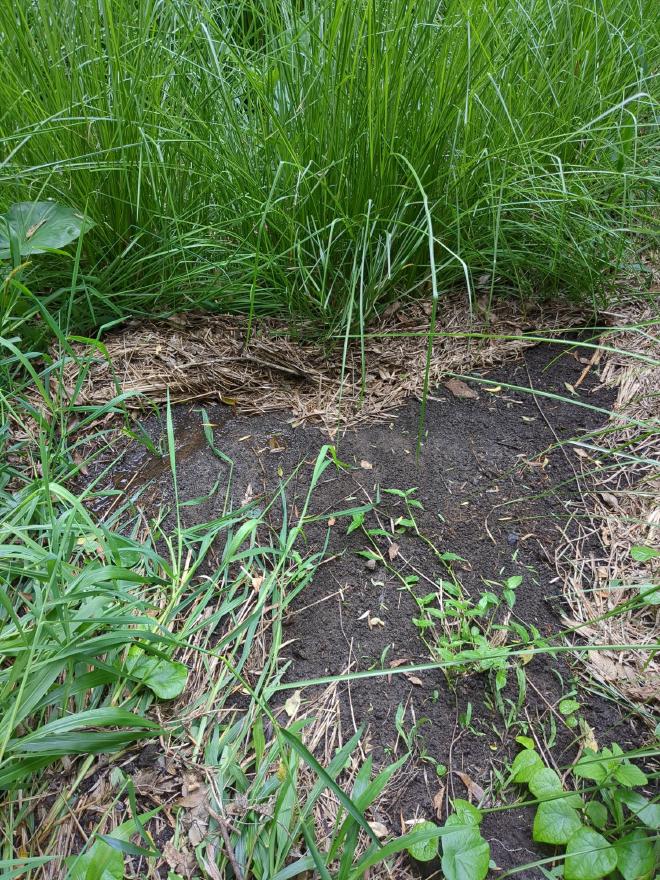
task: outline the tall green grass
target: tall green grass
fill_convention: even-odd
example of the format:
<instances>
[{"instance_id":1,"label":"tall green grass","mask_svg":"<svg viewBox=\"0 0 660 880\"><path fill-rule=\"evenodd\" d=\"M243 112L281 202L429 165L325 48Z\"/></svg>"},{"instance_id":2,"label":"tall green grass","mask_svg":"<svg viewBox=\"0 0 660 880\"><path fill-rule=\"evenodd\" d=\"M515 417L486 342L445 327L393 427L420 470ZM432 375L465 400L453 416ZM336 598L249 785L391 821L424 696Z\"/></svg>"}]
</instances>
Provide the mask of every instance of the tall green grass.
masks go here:
<instances>
[{"instance_id":1,"label":"tall green grass","mask_svg":"<svg viewBox=\"0 0 660 880\"><path fill-rule=\"evenodd\" d=\"M651 231L657 174L657 14L653 0L418 0L252 0L222 3L200 0L30 0L0 6L0 209L15 200L52 197L89 213L98 224L85 239L81 272L75 283L77 324L80 328L132 314L197 306L305 316L327 332L359 324L402 292L423 291L429 278L428 225L419 186L428 198L435 245L438 290L488 274L489 291L563 292L588 298L602 292L605 279L624 262L631 232ZM44 260L31 281L42 289L70 291L68 267Z\"/></svg>"}]
</instances>

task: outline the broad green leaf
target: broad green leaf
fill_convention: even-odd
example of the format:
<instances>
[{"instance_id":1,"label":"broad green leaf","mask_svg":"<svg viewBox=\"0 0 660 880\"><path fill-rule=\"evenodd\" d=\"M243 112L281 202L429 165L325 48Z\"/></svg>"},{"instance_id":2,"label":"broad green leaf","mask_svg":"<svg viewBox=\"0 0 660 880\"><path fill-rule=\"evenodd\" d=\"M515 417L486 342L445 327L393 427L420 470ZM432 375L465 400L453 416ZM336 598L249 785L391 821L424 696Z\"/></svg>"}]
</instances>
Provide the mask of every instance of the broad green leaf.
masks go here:
<instances>
[{"instance_id":1,"label":"broad green leaf","mask_svg":"<svg viewBox=\"0 0 660 880\"><path fill-rule=\"evenodd\" d=\"M132 676L138 679L158 697L165 700L173 699L181 694L187 682L188 670L184 664L147 655L138 646L134 646L129 649L127 661L127 666Z\"/></svg>"},{"instance_id":2,"label":"broad green leaf","mask_svg":"<svg viewBox=\"0 0 660 880\"><path fill-rule=\"evenodd\" d=\"M466 800L457 798L453 800L453 806L456 817L460 820L461 824L478 826L481 822L483 818L483 812Z\"/></svg>"},{"instance_id":3,"label":"broad green leaf","mask_svg":"<svg viewBox=\"0 0 660 880\"><path fill-rule=\"evenodd\" d=\"M564 880L598 880L612 872L617 864L617 854L615 850L601 834L585 827L581 827L570 838L567 844L566 855L564 866Z\"/></svg>"},{"instance_id":4,"label":"broad green leaf","mask_svg":"<svg viewBox=\"0 0 660 880\"><path fill-rule=\"evenodd\" d=\"M621 803L624 803L639 820L648 827L657 831L660 827L660 804L651 802L645 797L638 792L630 791L619 791L616 796Z\"/></svg>"},{"instance_id":5,"label":"broad green leaf","mask_svg":"<svg viewBox=\"0 0 660 880\"><path fill-rule=\"evenodd\" d=\"M448 835L442 839L443 856L441 862L442 870L446 880L483 880L488 872L490 857L490 850L489 845L481 836L477 829L473 827L464 829Z\"/></svg>"},{"instance_id":6,"label":"broad green leaf","mask_svg":"<svg viewBox=\"0 0 660 880\"><path fill-rule=\"evenodd\" d=\"M637 829L614 843L614 848L617 855L617 868L626 880L651 880L655 870L655 853L653 843L641 829Z\"/></svg>"},{"instance_id":7,"label":"broad green leaf","mask_svg":"<svg viewBox=\"0 0 660 880\"><path fill-rule=\"evenodd\" d=\"M567 716L572 714L576 712L580 708L580 704L577 700L570 698L560 700L559 705L559 710L562 715Z\"/></svg>"},{"instance_id":8,"label":"broad green leaf","mask_svg":"<svg viewBox=\"0 0 660 880\"><path fill-rule=\"evenodd\" d=\"M6 221L17 238L21 256L44 253L49 250L62 248L74 241L83 233L90 229L95 225L92 221L68 207L55 202L44 201L40 202L24 202L13 204L4 215L0 215L0 259L10 258L10 245L8 231L4 221Z\"/></svg>"},{"instance_id":9,"label":"broad green leaf","mask_svg":"<svg viewBox=\"0 0 660 880\"><path fill-rule=\"evenodd\" d=\"M639 595L644 604L653 606L660 605L660 584L652 585L654 584L643 584L638 587Z\"/></svg>"},{"instance_id":10,"label":"broad green leaf","mask_svg":"<svg viewBox=\"0 0 660 880\"><path fill-rule=\"evenodd\" d=\"M651 547L638 545L631 547L630 554L633 560L644 563L660 556L660 551Z\"/></svg>"},{"instance_id":11,"label":"broad green leaf","mask_svg":"<svg viewBox=\"0 0 660 880\"><path fill-rule=\"evenodd\" d=\"M528 782L529 788L534 797L539 800L543 800L557 796L562 794L563 790L561 780L558 775L553 769L546 767L542 767L534 771Z\"/></svg>"},{"instance_id":12,"label":"broad green leaf","mask_svg":"<svg viewBox=\"0 0 660 880\"><path fill-rule=\"evenodd\" d=\"M617 768L614 775L617 782L626 787L631 788L644 785L648 782L648 779L641 769L631 763L624 763Z\"/></svg>"},{"instance_id":13,"label":"broad green leaf","mask_svg":"<svg viewBox=\"0 0 660 880\"><path fill-rule=\"evenodd\" d=\"M593 780L597 782L602 782L607 778L608 772L605 761L592 750L587 748L583 755L573 768L573 772L576 776Z\"/></svg>"},{"instance_id":14,"label":"broad green leaf","mask_svg":"<svg viewBox=\"0 0 660 880\"><path fill-rule=\"evenodd\" d=\"M585 808L585 812L589 820L594 826L600 830L605 827L608 819L608 811L604 804L598 801L590 801Z\"/></svg>"},{"instance_id":15,"label":"broad green leaf","mask_svg":"<svg viewBox=\"0 0 660 880\"><path fill-rule=\"evenodd\" d=\"M531 749L523 749L515 758L512 764L511 770L514 781L519 782L528 782L536 771L544 766L543 762L537 752Z\"/></svg>"},{"instance_id":16,"label":"broad green leaf","mask_svg":"<svg viewBox=\"0 0 660 880\"><path fill-rule=\"evenodd\" d=\"M534 740L532 738L522 735L520 735L515 738L516 742L524 746L525 749L534 750L535 746Z\"/></svg>"},{"instance_id":17,"label":"broad green leaf","mask_svg":"<svg viewBox=\"0 0 660 880\"><path fill-rule=\"evenodd\" d=\"M412 844L408 847L408 851L411 856L418 861L426 862L431 860L438 854L438 837L431 837L425 840L420 840ZM430 831L439 827L431 822L422 822L415 826L415 831Z\"/></svg>"},{"instance_id":18,"label":"broad green leaf","mask_svg":"<svg viewBox=\"0 0 660 880\"><path fill-rule=\"evenodd\" d=\"M553 844L565 844L569 839L582 825L580 818L576 810L566 802L563 797L541 803L537 808L533 828L533 839L538 842Z\"/></svg>"}]
</instances>

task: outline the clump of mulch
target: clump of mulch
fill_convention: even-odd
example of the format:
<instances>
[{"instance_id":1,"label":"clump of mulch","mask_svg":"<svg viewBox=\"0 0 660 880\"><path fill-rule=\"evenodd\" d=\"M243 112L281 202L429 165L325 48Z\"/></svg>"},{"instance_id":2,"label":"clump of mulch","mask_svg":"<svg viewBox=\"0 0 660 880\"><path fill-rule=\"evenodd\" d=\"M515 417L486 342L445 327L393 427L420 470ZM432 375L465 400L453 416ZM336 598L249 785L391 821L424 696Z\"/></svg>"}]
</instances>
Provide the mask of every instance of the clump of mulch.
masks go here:
<instances>
[{"instance_id":1,"label":"clump of mulch","mask_svg":"<svg viewBox=\"0 0 660 880\"><path fill-rule=\"evenodd\" d=\"M292 424L322 425L332 437L337 430L384 419L408 397L422 394L430 320L430 303L405 304L393 303L361 340L337 340L332 346L292 338L288 322L268 318L255 323L247 345L248 323L246 317L189 313L176 314L162 320L132 321L103 338L103 350L79 344L73 347L78 360L70 359L64 369L65 392L80 405L106 404L120 393L127 395L126 406L140 407L147 403L182 402L201 399L220 400L249 414L287 409L292 413ZM451 375L471 372L518 357L523 350L538 343L533 334L553 336L585 320L584 312L568 304L525 307L513 300L479 305L471 313L464 295L453 295L440 304L430 366L431 387Z\"/></svg>"},{"instance_id":2,"label":"clump of mulch","mask_svg":"<svg viewBox=\"0 0 660 880\"><path fill-rule=\"evenodd\" d=\"M660 606L649 601L624 612L601 618L660 582L660 514L660 357L660 329L654 308L636 306L621 310L611 316L620 329L602 338L603 344L617 349L605 355L600 381L617 392L609 426L594 439L593 448L583 449L582 462L588 518L576 523L579 535L558 550L557 567L564 578L565 594L571 610L565 623L579 628L579 635L594 645L628 645L626 651L600 650L588 653L587 668L596 679L613 687L635 703L658 704L660 700L660 666L657 653L643 647L660 643Z\"/></svg>"}]
</instances>

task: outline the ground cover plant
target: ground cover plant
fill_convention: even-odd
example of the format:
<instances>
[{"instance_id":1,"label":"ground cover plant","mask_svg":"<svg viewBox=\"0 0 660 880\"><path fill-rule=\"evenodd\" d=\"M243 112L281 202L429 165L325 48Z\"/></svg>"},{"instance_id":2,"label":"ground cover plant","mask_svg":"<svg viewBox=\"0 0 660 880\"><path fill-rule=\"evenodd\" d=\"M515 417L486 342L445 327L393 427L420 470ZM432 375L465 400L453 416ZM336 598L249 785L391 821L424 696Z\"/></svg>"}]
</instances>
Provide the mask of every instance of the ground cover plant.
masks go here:
<instances>
[{"instance_id":1,"label":"ground cover plant","mask_svg":"<svg viewBox=\"0 0 660 880\"><path fill-rule=\"evenodd\" d=\"M139 430L119 397L104 408L78 405L75 397L62 397L58 378L66 356L35 373L45 398L29 395L31 358L16 350L3 367L22 366L2 400L7 414L3 474L3 728L3 868L9 876L128 877L167 866L173 875L295 877L307 871L356 878L386 862L406 877L411 865L438 858L444 877L479 880L498 862L488 824L523 804L521 766L532 753L534 770L557 775L555 751L566 731L583 746L594 732L582 718L585 693L564 683L538 729L529 724L530 660L579 647L536 630L514 615L526 580L541 585L532 567L521 580L509 570L467 591L467 559L436 544L422 523L431 512L417 490L384 485L371 501L353 496L318 513L313 497L348 465L328 447L302 468L307 456L294 448L286 465L277 463L289 439L263 443L279 491L243 493L256 468L218 448L218 412L200 409L202 446L217 464L208 486L186 481L201 468L180 415L164 410L161 434ZM290 613L318 600L310 588L334 554L329 533L338 528L363 547L362 564L389 567L399 588L414 596L410 624L428 660L401 664L388 650L355 673L328 676L332 695L312 697L323 679L289 681ZM652 774L641 771L657 753L650 714L635 710L645 747L622 754L602 744L560 772L596 785L564 805L574 825L563 842L530 814L522 828L530 847L552 835L554 850L518 860L518 871L546 870L583 880L611 874L614 855L625 879L653 877L655 821ZM470 802L453 793L454 762L440 761L428 727L404 700L395 713L399 745L389 754L371 753L366 727L341 740L328 727L338 686L385 673L416 689L424 676L434 675L431 705L464 685L457 722L466 737L484 737L483 716L488 710L503 745L519 737L523 758L497 760L490 785L472 779L463 763ZM430 770L448 799L444 821L420 821L397 830L377 802L410 763ZM105 480L116 456L117 433L102 426L114 409L141 450L163 464L151 473L161 487L150 504L140 500L144 488ZM411 576L409 548L418 544L437 562L438 580L429 594L432 564L415 558ZM533 784L540 812L562 813L553 792ZM621 617L647 603L650 589L638 590L614 612ZM373 605L361 626L379 633L389 611ZM651 564L655 550L639 546L633 555ZM83 824L81 837L66 820L71 811ZM85 449L105 453L100 471ZM63 777L67 785L53 800L53 785ZM139 746L159 735L154 753ZM359 473L371 474L371 461L358 462ZM416 415L408 441L414 450ZM513 567L519 550L508 548Z\"/></svg>"},{"instance_id":2,"label":"ground cover plant","mask_svg":"<svg viewBox=\"0 0 660 880\"><path fill-rule=\"evenodd\" d=\"M588 2L426 0L412 4L394 0L274 2L95 2L29 0L16 9L6 4L0 11L3 75L0 87L1 204L52 198L90 216L96 225L85 237L81 265L72 286L69 267L60 260L40 270L38 286L61 290L60 303L73 302L79 330L132 314L192 307L299 315L313 320L317 332L359 326L377 309L434 278L438 290L457 284L519 294L569 292L582 299L600 295L617 268L628 264L630 235L652 231L657 200L657 24L652 0Z\"/></svg>"},{"instance_id":3,"label":"ground cover plant","mask_svg":"<svg viewBox=\"0 0 660 880\"><path fill-rule=\"evenodd\" d=\"M402 880L430 874L452 880L492 877L649 880L657 874L658 850L658 396L658 160L657 15L652 1L438 0L230 0L29 0L0 10L0 877L39 880L122 880L128 878Z\"/></svg>"}]
</instances>

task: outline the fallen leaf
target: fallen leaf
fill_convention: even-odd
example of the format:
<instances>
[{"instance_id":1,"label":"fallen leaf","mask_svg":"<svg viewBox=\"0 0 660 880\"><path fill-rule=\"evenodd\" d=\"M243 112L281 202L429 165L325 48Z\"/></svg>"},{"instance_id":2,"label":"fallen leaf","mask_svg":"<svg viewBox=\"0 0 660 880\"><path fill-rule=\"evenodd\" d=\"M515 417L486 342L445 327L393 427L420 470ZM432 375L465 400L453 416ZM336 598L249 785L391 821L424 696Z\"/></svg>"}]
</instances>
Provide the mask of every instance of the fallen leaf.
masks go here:
<instances>
[{"instance_id":1,"label":"fallen leaf","mask_svg":"<svg viewBox=\"0 0 660 880\"><path fill-rule=\"evenodd\" d=\"M366 561L365 566L368 570L372 571L376 569L376 560L373 558L371 558Z\"/></svg>"},{"instance_id":2,"label":"fallen leaf","mask_svg":"<svg viewBox=\"0 0 660 880\"><path fill-rule=\"evenodd\" d=\"M371 829L378 838L381 839L385 838L389 833L388 829L383 823L376 821L369 821L368 824Z\"/></svg>"},{"instance_id":3,"label":"fallen leaf","mask_svg":"<svg viewBox=\"0 0 660 880\"><path fill-rule=\"evenodd\" d=\"M596 753L598 750L598 745L593 728L590 727L587 723L583 721L583 735L582 740L585 747L590 749Z\"/></svg>"},{"instance_id":4,"label":"fallen leaf","mask_svg":"<svg viewBox=\"0 0 660 880\"><path fill-rule=\"evenodd\" d=\"M335 517L331 517L328 521L328 526L331 527L335 525L336 523L336 519Z\"/></svg>"},{"instance_id":5,"label":"fallen leaf","mask_svg":"<svg viewBox=\"0 0 660 880\"><path fill-rule=\"evenodd\" d=\"M369 616L367 620L369 628L373 629L377 626L385 627L385 622L378 617L371 617Z\"/></svg>"},{"instance_id":6,"label":"fallen leaf","mask_svg":"<svg viewBox=\"0 0 660 880\"><path fill-rule=\"evenodd\" d=\"M257 593L258 593L264 581L264 576L252 576L251 581L252 589Z\"/></svg>"},{"instance_id":7,"label":"fallen leaf","mask_svg":"<svg viewBox=\"0 0 660 880\"><path fill-rule=\"evenodd\" d=\"M419 687L423 687L423 682L419 677L409 674L405 674L406 679L412 684Z\"/></svg>"},{"instance_id":8,"label":"fallen leaf","mask_svg":"<svg viewBox=\"0 0 660 880\"><path fill-rule=\"evenodd\" d=\"M572 394L572 395L576 395L577 393L575 390L574 386L570 383L566 382L564 382L564 386L568 392Z\"/></svg>"},{"instance_id":9,"label":"fallen leaf","mask_svg":"<svg viewBox=\"0 0 660 880\"><path fill-rule=\"evenodd\" d=\"M202 816L206 806L207 795L205 786L200 786L190 791L175 802L177 806L192 810L197 810Z\"/></svg>"},{"instance_id":10,"label":"fallen leaf","mask_svg":"<svg viewBox=\"0 0 660 880\"><path fill-rule=\"evenodd\" d=\"M477 392L461 380L455 379L451 379L444 383L443 382L445 388L451 392L454 397L465 399L475 399L479 396Z\"/></svg>"},{"instance_id":11,"label":"fallen leaf","mask_svg":"<svg viewBox=\"0 0 660 880\"><path fill-rule=\"evenodd\" d=\"M163 848L163 855L167 863L174 873L189 880L195 872L196 868L196 860L194 854L185 848L182 852L177 850L172 841L168 839Z\"/></svg>"},{"instance_id":12,"label":"fallen leaf","mask_svg":"<svg viewBox=\"0 0 660 880\"><path fill-rule=\"evenodd\" d=\"M619 507L619 503L617 497L612 493L606 492L598 493L600 497L607 506L613 509L617 509Z\"/></svg>"},{"instance_id":13,"label":"fallen leaf","mask_svg":"<svg viewBox=\"0 0 660 880\"><path fill-rule=\"evenodd\" d=\"M195 819L191 825L188 834L188 838L192 846L196 847L204 840L207 828L206 823L201 823Z\"/></svg>"},{"instance_id":14,"label":"fallen leaf","mask_svg":"<svg viewBox=\"0 0 660 880\"><path fill-rule=\"evenodd\" d=\"M549 458L546 456L541 459L533 460L527 460L528 466L541 468L543 471L549 464Z\"/></svg>"},{"instance_id":15,"label":"fallen leaf","mask_svg":"<svg viewBox=\"0 0 660 880\"><path fill-rule=\"evenodd\" d=\"M396 558L399 552L399 545L394 542L389 545L388 550L388 556L391 562Z\"/></svg>"},{"instance_id":16,"label":"fallen leaf","mask_svg":"<svg viewBox=\"0 0 660 880\"><path fill-rule=\"evenodd\" d=\"M494 386L488 386L483 389L486 391L492 394L497 394L501 392L502 390L502 386L498 385Z\"/></svg>"},{"instance_id":17,"label":"fallen leaf","mask_svg":"<svg viewBox=\"0 0 660 880\"><path fill-rule=\"evenodd\" d=\"M410 660L407 658L401 658L390 661L389 666L391 668L396 668L403 665L410 663Z\"/></svg>"},{"instance_id":18,"label":"fallen leaf","mask_svg":"<svg viewBox=\"0 0 660 880\"><path fill-rule=\"evenodd\" d=\"M433 798L432 802L436 818L439 820L441 820L443 816L444 806L445 786L442 786Z\"/></svg>"},{"instance_id":19,"label":"fallen leaf","mask_svg":"<svg viewBox=\"0 0 660 880\"><path fill-rule=\"evenodd\" d=\"M369 470L373 469L373 465L367 460L363 459L360 463L361 468L368 470Z\"/></svg>"},{"instance_id":20,"label":"fallen leaf","mask_svg":"<svg viewBox=\"0 0 660 880\"><path fill-rule=\"evenodd\" d=\"M299 710L301 702L301 690L296 690L286 701L284 705L285 711L290 719L293 719Z\"/></svg>"},{"instance_id":21,"label":"fallen leaf","mask_svg":"<svg viewBox=\"0 0 660 880\"><path fill-rule=\"evenodd\" d=\"M467 774L457 771L457 774L465 786L470 796L474 798L477 802L482 800L485 793L482 787L473 781Z\"/></svg>"}]
</instances>

